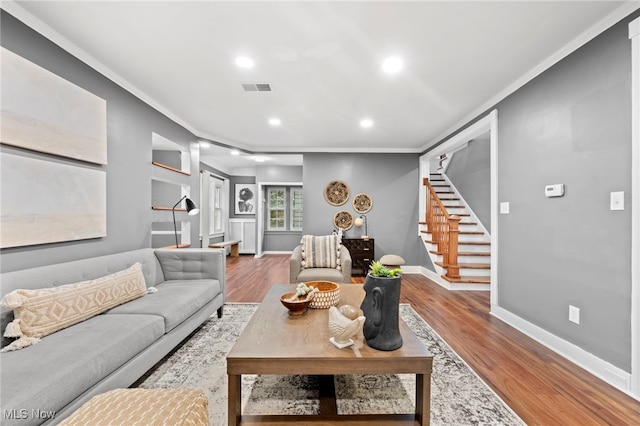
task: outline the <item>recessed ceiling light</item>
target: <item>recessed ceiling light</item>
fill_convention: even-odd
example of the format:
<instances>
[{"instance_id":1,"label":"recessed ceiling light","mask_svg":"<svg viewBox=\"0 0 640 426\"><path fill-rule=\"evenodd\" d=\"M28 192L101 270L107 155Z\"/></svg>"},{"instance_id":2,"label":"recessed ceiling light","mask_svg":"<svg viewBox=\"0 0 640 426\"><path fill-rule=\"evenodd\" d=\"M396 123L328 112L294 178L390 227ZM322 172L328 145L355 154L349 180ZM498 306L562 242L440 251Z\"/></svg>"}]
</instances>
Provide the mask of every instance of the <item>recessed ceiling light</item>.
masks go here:
<instances>
[{"instance_id":1,"label":"recessed ceiling light","mask_svg":"<svg viewBox=\"0 0 640 426\"><path fill-rule=\"evenodd\" d=\"M401 58L397 57L389 57L383 61L382 66L383 71L388 74L393 74L399 72L403 67L403 62Z\"/></svg>"},{"instance_id":2,"label":"recessed ceiling light","mask_svg":"<svg viewBox=\"0 0 640 426\"><path fill-rule=\"evenodd\" d=\"M237 57L235 61L237 66L238 66L242 68L249 68L253 67L254 63L252 59L248 57L240 56L242 57Z\"/></svg>"},{"instance_id":3,"label":"recessed ceiling light","mask_svg":"<svg viewBox=\"0 0 640 426\"><path fill-rule=\"evenodd\" d=\"M261 156L256 156L255 158L254 156L254 161L257 162L265 162L266 160L266 158Z\"/></svg>"},{"instance_id":4,"label":"recessed ceiling light","mask_svg":"<svg viewBox=\"0 0 640 426\"><path fill-rule=\"evenodd\" d=\"M204 148L208 148L212 145L208 142L204 141L200 141L199 144L199 146Z\"/></svg>"},{"instance_id":5,"label":"recessed ceiling light","mask_svg":"<svg viewBox=\"0 0 640 426\"><path fill-rule=\"evenodd\" d=\"M363 128L369 128L373 126L373 122L371 119L367 118L360 120L360 126Z\"/></svg>"},{"instance_id":6,"label":"recessed ceiling light","mask_svg":"<svg viewBox=\"0 0 640 426\"><path fill-rule=\"evenodd\" d=\"M236 156L240 154L240 151L238 150L234 150L236 149L232 150L231 149L230 154Z\"/></svg>"},{"instance_id":7,"label":"recessed ceiling light","mask_svg":"<svg viewBox=\"0 0 640 426\"><path fill-rule=\"evenodd\" d=\"M277 126L281 125L281 120L278 118L273 117L275 118L270 118L268 122L271 126Z\"/></svg>"}]
</instances>

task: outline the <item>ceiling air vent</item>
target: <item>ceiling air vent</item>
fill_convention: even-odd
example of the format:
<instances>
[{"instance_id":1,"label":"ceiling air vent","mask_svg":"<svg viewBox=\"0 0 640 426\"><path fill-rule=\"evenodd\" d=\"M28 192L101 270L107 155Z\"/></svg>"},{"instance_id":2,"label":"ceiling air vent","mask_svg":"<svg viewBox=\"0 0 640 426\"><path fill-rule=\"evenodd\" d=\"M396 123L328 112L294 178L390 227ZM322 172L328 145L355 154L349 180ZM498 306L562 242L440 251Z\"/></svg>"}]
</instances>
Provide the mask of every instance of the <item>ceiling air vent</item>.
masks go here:
<instances>
[{"instance_id":1,"label":"ceiling air vent","mask_svg":"<svg viewBox=\"0 0 640 426\"><path fill-rule=\"evenodd\" d=\"M246 83L242 84L244 91L251 92L256 92L254 91L263 92L270 92L271 88L270 84L266 83Z\"/></svg>"}]
</instances>

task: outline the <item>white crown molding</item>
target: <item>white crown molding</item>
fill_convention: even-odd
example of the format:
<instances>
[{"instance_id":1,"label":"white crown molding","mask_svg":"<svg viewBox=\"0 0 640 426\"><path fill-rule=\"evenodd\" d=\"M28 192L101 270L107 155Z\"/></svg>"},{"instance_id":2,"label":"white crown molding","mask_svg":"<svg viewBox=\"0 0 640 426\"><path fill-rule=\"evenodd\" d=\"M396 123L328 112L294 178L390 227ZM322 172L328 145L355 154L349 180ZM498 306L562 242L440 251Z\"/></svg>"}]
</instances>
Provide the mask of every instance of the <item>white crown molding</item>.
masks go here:
<instances>
[{"instance_id":1,"label":"white crown molding","mask_svg":"<svg viewBox=\"0 0 640 426\"><path fill-rule=\"evenodd\" d=\"M14 16L34 30L53 42L112 81L189 131L197 137L227 144L237 148L252 151L256 150L275 153L308 152L353 153L422 153L431 146L456 131L518 89L545 70L602 32L640 7L637 1L630 1L625 3L541 63L533 69L444 132L422 147L401 149L395 148L353 148L345 147L335 148L319 147L297 148L289 150L278 147L253 147L231 140L203 132L181 118L147 93L131 83L70 40L66 38L26 10L13 0L2 0L0 7Z\"/></svg>"},{"instance_id":2,"label":"white crown molding","mask_svg":"<svg viewBox=\"0 0 640 426\"><path fill-rule=\"evenodd\" d=\"M322 152L333 153L419 153L423 150L419 148L408 149L388 148L353 148L345 147L335 148L322 147L294 148L288 149L280 147L255 147L222 137L204 132L184 120L150 95L136 86L114 71L70 40L53 29L47 24L26 10L13 0L2 0L0 7L8 12L34 30L118 85L180 125L199 138L229 145L235 148L253 151L276 153Z\"/></svg>"},{"instance_id":3,"label":"white crown molding","mask_svg":"<svg viewBox=\"0 0 640 426\"><path fill-rule=\"evenodd\" d=\"M474 110L465 117L423 146L421 152L428 150L431 146L448 137L469 123L474 119L489 110L493 108L500 102L546 70L550 68L555 64L615 24L640 8L640 3L636 0L626 2L554 53L540 63L528 72Z\"/></svg>"},{"instance_id":4,"label":"white crown molding","mask_svg":"<svg viewBox=\"0 0 640 426\"><path fill-rule=\"evenodd\" d=\"M0 7L21 21L32 29L51 41L98 72L143 101L192 133L197 136L198 131L152 97L131 83L71 41L53 29L41 20L23 8L13 0L2 0Z\"/></svg>"}]
</instances>

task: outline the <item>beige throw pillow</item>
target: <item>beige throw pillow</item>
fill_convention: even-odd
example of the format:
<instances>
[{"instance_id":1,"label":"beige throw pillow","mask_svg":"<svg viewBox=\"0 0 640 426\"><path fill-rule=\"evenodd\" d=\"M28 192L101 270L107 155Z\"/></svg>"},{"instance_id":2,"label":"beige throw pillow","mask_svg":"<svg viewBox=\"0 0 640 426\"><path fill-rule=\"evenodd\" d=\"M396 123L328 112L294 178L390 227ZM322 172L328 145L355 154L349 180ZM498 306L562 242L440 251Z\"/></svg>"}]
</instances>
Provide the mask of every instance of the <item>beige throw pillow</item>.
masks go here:
<instances>
[{"instance_id":1,"label":"beige throw pillow","mask_svg":"<svg viewBox=\"0 0 640 426\"><path fill-rule=\"evenodd\" d=\"M340 246L341 240L337 235L333 235L320 236L304 235L301 241L302 253L302 268L333 268L341 270L340 259Z\"/></svg>"},{"instance_id":2,"label":"beige throw pillow","mask_svg":"<svg viewBox=\"0 0 640 426\"><path fill-rule=\"evenodd\" d=\"M13 309L15 320L8 325L5 331L4 337L19 337L20 339L3 348L3 352L19 349L37 343L40 338L87 319L114 307L145 295L147 290L141 264L137 263L125 270L92 280L55 287L31 290L23 289L15 290L5 295L2 300L3 306Z\"/></svg>"}]
</instances>

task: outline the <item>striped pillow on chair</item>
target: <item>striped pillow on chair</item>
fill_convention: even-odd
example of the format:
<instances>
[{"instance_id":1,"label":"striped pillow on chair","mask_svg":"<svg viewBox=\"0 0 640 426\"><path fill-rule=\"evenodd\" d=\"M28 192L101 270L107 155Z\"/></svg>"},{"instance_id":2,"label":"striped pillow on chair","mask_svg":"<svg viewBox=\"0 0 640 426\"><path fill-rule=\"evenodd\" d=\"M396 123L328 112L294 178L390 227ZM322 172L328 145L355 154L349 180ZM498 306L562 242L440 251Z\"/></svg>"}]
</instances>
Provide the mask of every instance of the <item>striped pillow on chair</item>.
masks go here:
<instances>
[{"instance_id":1,"label":"striped pillow on chair","mask_svg":"<svg viewBox=\"0 0 640 426\"><path fill-rule=\"evenodd\" d=\"M304 235L301 241L302 251L302 268L333 268L341 270L340 259L340 238L336 235L316 236L308 235Z\"/></svg>"}]
</instances>

